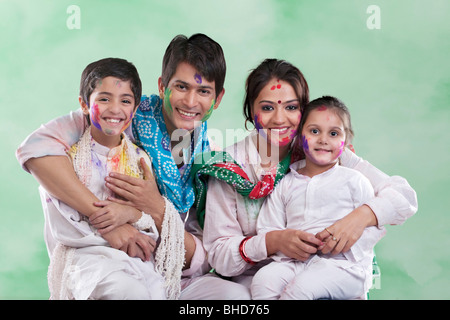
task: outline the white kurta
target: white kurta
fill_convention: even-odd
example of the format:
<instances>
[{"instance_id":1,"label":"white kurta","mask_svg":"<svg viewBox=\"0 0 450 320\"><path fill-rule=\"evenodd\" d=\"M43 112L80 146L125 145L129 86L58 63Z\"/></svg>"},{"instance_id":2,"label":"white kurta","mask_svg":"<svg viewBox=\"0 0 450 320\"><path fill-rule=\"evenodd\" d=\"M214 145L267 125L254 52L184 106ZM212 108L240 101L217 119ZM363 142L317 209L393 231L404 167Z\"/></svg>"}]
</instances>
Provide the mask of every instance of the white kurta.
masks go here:
<instances>
[{"instance_id":1,"label":"white kurta","mask_svg":"<svg viewBox=\"0 0 450 320\"><path fill-rule=\"evenodd\" d=\"M290 166L291 171L281 180L272 193L267 198L261 209L257 224L258 234L263 234L275 230L294 229L316 234L344 217L350 212L362 205L374 197L374 192L369 180L357 171L337 165L322 173L311 178L298 173L297 170L305 166L305 160L294 163ZM366 228L357 242L353 245L349 251L337 256L324 255L319 258L324 259L335 260L330 265L324 266L322 272L326 274L337 268L362 270L360 280L361 286L367 291L372 281L372 271L373 249L376 243L382 238L385 233L384 227L373 227ZM342 291L349 288L347 274L334 274L333 281L340 289L328 288L329 297L335 297L335 290ZM274 272L272 264L279 264L288 263L294 260L281 253L277 253L271 257L276 261L271 263L271 272L275 277L279 277L280 273ZM350 290L340 298L354 298L360 296L361 292L354 293ZM269 283L259 277L254 277L259 279L258 287L263 287ZM294 261L298 264L308 264L308 262ZM292 272L292 281L295 277L296 272ZM318 286L327 284L318 283ZM301 272L306 272L302 268Z\"/></svg>"},{"instance_id":2,"label":"white kurta","mask_svg":"<svg viewBox=\"0 0 450 320\"><path fill-rule=\"evenodd\" d=\"M40 187L40 192L45 218L45 240L51 261L49 269L49 287L52 298L57 299L165 299L164 280L162 276L155 271L154 260L144 262L138 258L131 258L125 252L112 248L90 224L88 219L64 203L49 195L44 188ZM124 144L123 140L120 146L110 149L92 141L91 158L91 175L88 187L99 199L103 200L112 193L105 185L105 178L109 173L112 166L111 161L120 151ZM151 169L151 162L145 153L134 145L133 150L146 159L147 164ZM158 236L156 228L154 224L147 234L156 240Z\"/></svg>"},{"instance_id":3,"label":"white kurta","mask_svg":"<svg viewBox=\"0 0 450 320\"><path fill-rule=\"evenodd\" d=\"M257 235L256 223L260 208L264 200L252 200L242 197L233 187L212 177L209 181L205 214L205 222L203 242L208 254L209 262L221 275L233 277L241 276L236 281L245 281L249 284L248 279L244 280L245 276L254 274L261 265L268 263L265 239L265 235ZM365 203L373 210L378 220L378 226L389 224L401 224L417 211L417 198L415 192L404 178L397 176L390 177L350 151L347 148L341 156L341 166L352 168L362 173L371 183L375 191L375 196ZM264 173L258 152L253 140L257 133L253 131L244 139L226 149L240 165L253 182L260 180ZM239 244L247 236L255 236L246 242L245 250L248 257L259 264L252 266L241 258L239 251Z\"/></svg>"}]
</instances>

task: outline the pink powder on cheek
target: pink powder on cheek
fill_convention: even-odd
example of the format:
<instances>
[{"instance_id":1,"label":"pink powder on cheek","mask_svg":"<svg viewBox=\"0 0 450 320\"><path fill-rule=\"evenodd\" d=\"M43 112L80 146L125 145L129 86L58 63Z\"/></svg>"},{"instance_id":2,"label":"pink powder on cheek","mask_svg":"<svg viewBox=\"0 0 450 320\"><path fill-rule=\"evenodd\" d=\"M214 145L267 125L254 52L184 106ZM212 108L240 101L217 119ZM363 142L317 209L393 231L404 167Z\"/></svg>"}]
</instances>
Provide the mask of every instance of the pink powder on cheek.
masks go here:
<instances>
[{"instance_id":1,"label":"pink powder on cheek","mask_svg":"<svg viewBox=\"0 0 450 320\"><path fill-rule=\"evenodd\" d=\"M90 116L92 124L97 128L97 129L102 130L102 129L99 123L100 119L99 110L98 104L94 104L91 109L90 112Z\"/></svg>"},{"instance_id":2,"label":"pink powder on cheek","mask_svg":"<svg viewBox=\"0 0 450 320\"><path fill-rule=\"evenodd\" d=\"M343 141L342 140L341 145L339 149L339 152L338 157L340 157L343 152L345 148L345 141Z\"/></svg>"},{"instance_id":3,"label":"pink powder on cheek","mask_svg":"<svg viewBox=\"0 0 450 320\"><path fill-rule=\"evenodd\" d=\"M255 128L258 130L263 129L263 124L260 120L260 115L259 113L254 116Z\"/></svg>"}]
</instances>

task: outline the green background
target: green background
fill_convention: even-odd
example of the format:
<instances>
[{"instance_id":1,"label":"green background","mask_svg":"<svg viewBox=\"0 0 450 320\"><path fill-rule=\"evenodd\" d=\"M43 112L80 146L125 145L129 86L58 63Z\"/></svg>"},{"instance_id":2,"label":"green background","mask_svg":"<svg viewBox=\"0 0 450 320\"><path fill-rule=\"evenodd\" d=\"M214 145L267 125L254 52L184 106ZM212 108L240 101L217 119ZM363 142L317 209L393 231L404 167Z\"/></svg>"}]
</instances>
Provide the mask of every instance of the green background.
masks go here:
<instances>
[{"instance_id":1,"label":"green background","mask_svg":"<svg viewBox=\"0 0 450 320\"><path fill-rule=\"evenodd\" d=\"M219 145L226 146L233 142L218 135L238 128L237 138L245 135L242 105L245 77L263 58L274 57L288 60L300 68L308 81L312 99L327 93L341 98L350 108L356 135L354 142L357 153L388 174L406 177L418 194L419 211L402 226L389 226L387 234L376 247L381 273L381 289L371 291L371 299L450 299L449 255L450 159L450 72L449 61L450 45L449 0L404 0L278 1L265 0L189 1L71 1L0 0L0 67L1 143L2 157L0 191L0 299L48 299L46 274L49 261L43 239L43 216L36 181L20 168L13 153L25 137L40 125L55 117L76 109L80 75L86 64L104 57L121 57L133 62L140 72L145 94L157 93L157 79L161 71L162 56L171 39L178 34L206 33L222 45L227 61L226 95L209 121L209 127ZM369 5L378 5L381 11L381 29L370 30L365 23L371 15L366 12ZM65 22L71 17L66 11L70 4L78 5L81 11L80 29L69 30Z\"/></svg>"}]
</instances>

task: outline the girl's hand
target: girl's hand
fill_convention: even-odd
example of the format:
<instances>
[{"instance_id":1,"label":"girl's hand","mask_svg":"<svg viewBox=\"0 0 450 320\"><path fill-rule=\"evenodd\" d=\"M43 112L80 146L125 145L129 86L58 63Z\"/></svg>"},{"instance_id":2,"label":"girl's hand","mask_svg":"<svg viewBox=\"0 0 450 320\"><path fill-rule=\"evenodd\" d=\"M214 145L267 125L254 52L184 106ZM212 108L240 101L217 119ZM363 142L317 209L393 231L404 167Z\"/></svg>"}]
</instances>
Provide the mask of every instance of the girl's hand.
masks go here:
<instances>
[{"instance_id":1,"label":"girl's hand","mask_svg":"<svg viewBox=\"0 0 450 320\"><path fill-rule=\"evenodd\" d=\"M127 223L131 223L136 222L140 218L142 213L135 208L105 200L105 201L94 202L94 205L101 208L89 217L90 223L98 230L100 234L104 234L109 232L118 227Z\"/></svg>"},{"instance_id":2,"label":"girl's hand","mask_svg":"<svg viewBox=\"0 0 450 320\"><path fill-rule=\"evenodd\" d=\"M291 258L301 261L306 261L311 255L317 253L317 248L323 245L322 241L321 241L312 234L303 231L291 229L281 230L271 231L266 234L266 244L268 256L272 255L279 251Z\"/></svg>"},{"instance_id":3,"label":"girl's hand","mask_svg":"<svg viewBox=\"0 0 450 320\"><path fill-rule=\"evenodd\" d=\"M344 217L322 231L316 234L316 238L325 243L324 245L317 248L322 251L322 253L327 254L331 252L334 255L338 254L342 252L347 252L356 242L360 238L366 227L377 225L377 220L375 215L371 209L366 204L357 208Z\"/></svg>"}]
</instances>

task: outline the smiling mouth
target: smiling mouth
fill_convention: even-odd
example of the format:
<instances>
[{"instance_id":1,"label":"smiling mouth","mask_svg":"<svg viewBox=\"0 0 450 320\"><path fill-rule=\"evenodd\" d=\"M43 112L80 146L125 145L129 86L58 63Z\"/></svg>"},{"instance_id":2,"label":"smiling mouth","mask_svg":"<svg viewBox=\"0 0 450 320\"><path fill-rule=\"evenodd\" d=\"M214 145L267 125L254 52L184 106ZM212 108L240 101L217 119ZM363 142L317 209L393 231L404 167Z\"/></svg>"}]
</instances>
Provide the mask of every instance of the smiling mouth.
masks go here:
<instances>
[{"instance_id":1,"label":"smiling mouth","mask_svg":"<svg viewBox=\"0 0 450 320\"><path fill-rule=\"evenodd\" d=\"M285 134L288 131L289 127L284 127L286 128L274 128L270 129L271 131L272 132L279 135Z\"/></svg>"},{"instance_id":2,"label":"smiling mouth","mask_svg":"<svg viewBox=\"0 0 450 320\"><path fill-rule=\"evenodd\" d=\"M181 116L189 118L193 118L200 114L201 113L195 113L187 112L177 108L176 110L179 112Z\"/></svg>"},{"instance_id":3,"label":"smiling mouth","mask_svg":"<svg viewBox=\"0 0 450 320\"><path fill-rule=\"evenodd\" d=\"M114 124L118 124L122 122L124 120L122 119L108 118L104 118L104 121L108 122L106 123Z\"/></svg>"},{"instance_id":4,"label":"smiling mouth","mask_svg":"<svg viewBox=\"0 0 450 320\"><path fill-rule=\"evenodd\" d=\"M333 151L319 148L313 150L317 151L315 152L330 153Z\"/></svg>"}]
</instances>

